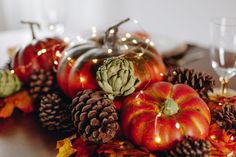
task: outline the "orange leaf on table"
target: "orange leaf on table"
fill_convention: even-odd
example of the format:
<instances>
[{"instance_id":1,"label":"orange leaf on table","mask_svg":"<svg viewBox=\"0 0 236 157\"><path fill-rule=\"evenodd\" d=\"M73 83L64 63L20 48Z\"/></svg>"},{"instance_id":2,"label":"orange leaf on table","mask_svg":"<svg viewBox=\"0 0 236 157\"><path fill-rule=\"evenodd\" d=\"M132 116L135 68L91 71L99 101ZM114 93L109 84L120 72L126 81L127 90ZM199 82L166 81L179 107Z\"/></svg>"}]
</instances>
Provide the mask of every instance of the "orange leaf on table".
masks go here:
<instances>
[{"instance_id":1,"label":"orange leaf on table","mask_svg":"<svg viewBox=\"0 0 236 157\"><path fill-rule=\"evenodd\" d=\"M2 108L1 106L0 113L0 118L7 118L11 116L14 110L14 105L11 103L7 103L9 104L2 104L3 106ZM2 103L4 102L0 102Z\"/></svg>"},{"instance_id":2,"label":"orange leaf on table","mask_svg":"<svg viewBox=\"0 0 236 157\"><path fill-rule=\"evenodd\" d=\"M26 113L28 113L32 111L33 109L32 105L33 101L28 92L29 91L24 90L22 91L21 91L15 94L5 98L3 101L4 101L5 105L10 104L12 104L17 108Z\"/></svg>"}]
</instances>

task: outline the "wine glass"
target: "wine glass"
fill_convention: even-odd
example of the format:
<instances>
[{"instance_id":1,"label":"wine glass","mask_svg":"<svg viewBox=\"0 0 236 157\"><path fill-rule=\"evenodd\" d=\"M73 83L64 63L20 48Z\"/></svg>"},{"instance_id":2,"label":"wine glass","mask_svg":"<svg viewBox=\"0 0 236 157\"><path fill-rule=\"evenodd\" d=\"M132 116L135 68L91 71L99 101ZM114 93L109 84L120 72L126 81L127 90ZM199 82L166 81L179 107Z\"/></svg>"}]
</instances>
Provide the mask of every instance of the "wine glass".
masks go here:
<instances>
[{"instance_id":1,"label":"wine glass","mask_svg":"<svg viewBox=\"0 0 236 157\"><path fill-rule=\"evenodd\" d=\"M212 19L211 24L210 33L211 31L211 48L210 52L211 56L211 63L213 68L218 75L221 83L220 95L224 95L224 96L229 94L227 91L227 86L229 81L236 73L236 18L229 18L221 17L223 18L218 18Z\"/></svg>"}]
</instances>

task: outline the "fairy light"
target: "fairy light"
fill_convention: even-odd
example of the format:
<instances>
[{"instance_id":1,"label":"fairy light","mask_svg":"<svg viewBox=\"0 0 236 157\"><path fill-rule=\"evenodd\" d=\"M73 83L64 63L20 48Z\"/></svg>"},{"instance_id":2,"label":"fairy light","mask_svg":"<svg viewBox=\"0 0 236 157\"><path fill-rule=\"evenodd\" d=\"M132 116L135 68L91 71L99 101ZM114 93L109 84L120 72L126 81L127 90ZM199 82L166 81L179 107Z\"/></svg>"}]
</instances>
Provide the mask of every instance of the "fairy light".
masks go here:
<instances>
[{"instance_id":1,"label":"fairy light","mask_svg":"<svg viewBox=\"0 0 236 157\"><path fill-rule=\"evenodd\" d=\"M41 50L37 52L37 55L40 56L42 54Z\"/></svg>"},{"instance_id":2,"label":"fairy light","mask_svg":"<svg viewBox=\"0 0 236 157\"><path fill-rule=\"evenodd\" d=\"M212 140L216 139L216 136L215 135L211 135L210 137Z\"/></svg>"},{"instance_id":3,"label":"fairy light","mask_svg":"<svg viewBox=\"0 0 236 157\"><path fill-rule=\"evenodd\" d=\"M161 138L158 136L156 136L155 139L156 142L159 143L161 142Z\"/></svg>"},{"instance_id":4,"label":"fairy light","mask_svg":"<svg viewBox=\"0 0 236 157\"><path fill-rule=\"evenodd\" d=\"M128 50L129 48L125 43L124 48Z\"/></svg>"},{"instance_id":5,"label":"fairy light","mask_svg":"<svg viewBox=\"0 0 236 157\"><path fill-rule=\"evenodd\" d=\"M80 78L80 82L83 83L85 80L85 78L81 76Z\"/></svg>"},{"instance_id":6,"label":"fairy light","mask_svg":"<svg viewBox=\"0 0 236 157\"><path fill-rule=\"evenodd\" d=\"M217 104L220 106L224 105L220 102Z\"/></svg>"},{"instance_id":7,"label":"fairy light","mask_svg":"<svg viewBox=\"0 0 236 157\"><path fill-rule=\"evenodd\" d=\"M126 33L125 37L126 35L126 38L130 38L131 36L131 34L130 33Z\"/></svg>"},{"instance_id":8,"label":"fairy light","mask_svg":"<svg viewBox=\"0 0 236 157\"><path fill-rule=\"evenodd\" d=\"M64 42L68 43L70 41L69 37L65 37L64 40Z\"/></svg>"},{"instance_id":9,"label":"fairy light","mask_svg":"<svg viewBox=\"0 0 236 157\"><path fill-rule=\"evenodd\" d=\"M139 53L138 55L140 58L143 54L144 53Z\"/></svg>"},{"instance_id":10,"label":"fairy light","mask_svg":"<svg viewBox=\"0 0 236 157\"><path fill-rule=\"evenodd\" d=\"M151 40L147 38L145 41L145 43L149 43L150 41Z\"/></svg>"},{"instance_id":11,"label":"fairy light","mask_svg":"<svg viewBox=\"0 0 236 157\"><path fill-rule=\"evenodd\" d=\"M76 43L72 42L71 41L70 46L74 46L75 44Z\"/></svg>"},{"instance_id":12,"label":"fairy light","mask_svg":"<svg viewBox=\"0 0 236 157\"><path fill-rule=\"evenodd\" d=\"M48 51L46 49L42 49L41 51L42 53L46 53Z\"/></svg>"},{"instance_id":13,"label":"fairy light","mask_svg":"<svg viewBox=\"0 0 236 157\"><path fill-rule=\"evenodd\" d=\"M234 141L234 137L232 135L230 138L231 141Z\"/></svg>"},{"instance_id":14,"label":"fairy light","mask_svg":"<svg viewBox=\"0 0 236 157\"><path fill-rule=\"evenodd\" d=\"M109 54L112 53L112 49L108 49L107 51Z\"/></svg>"},{"instance_id":15,"label":"fairy light","mask_svg":"<svg viewBox=\"0 0 236 157\"><path fill-rule=\"evenodd\" d=\"M54 60L54 64L57 65L58 65L58 61Z\"/></svg>"},{"instance_id":16,"label":"fairy light","mask_svg":"<svg viewBox=\"0 0 236 157\"><path fill-rule=\"evenodd\" d=\"M153 46L155 45L153 41L150 41L150 45Z\"/></svg>"},{"instance_id":17,"label":"fairy light","mask_svg":"<svg viewBox=\"0 0 236 157\"><path fill-rule=\"evenodd\" d=\"M132 21L136 24L140 23L138 21L138 20L137 21L136 19Z\"/></svg>"},{"instance_id":18,"label":"fairy light","mask_svg":"<svg viewBox=\"0 0 236 157\"><path fill-rule=\"evenodd\" d=\"M232 157L234 154L233 150L232 152L231 152L226 156L228 157Z\"/></svg>"},{"instance_id":19,"label":"fairy light","mask_svg":"<svg viewBox=\"0 0 236 157\"><path fill-rule=\"evenodd\" d=\"M14 74L16 72L14 70L10 70L11 74Z\"/></svg>"},{"instance_id":20,"label":"fairy light","mask_svg":"<svg viewBox=\"0 0 236 157\"><path fill-rule=\"evenodd\" d=\"M124 37L121 38L122 41L126 41L126 38Z\"/></svg>"},{"instance_id":21,"label":"fairy light","mask_svg":"<svg viewBox=\"0 0 236 157\"><path fill-rule=\"evenodd\" d=\"M62 57L61 53L58 49L56 52L56 56L60 58L61 57Z\"/></svg>"},{"instance_id":22,"label":"fairy light","mask_svg":"<svg viewBox=\"0 0 236 157\"><path fill-rule=\"evenodd\" d=\"M94 63L97 63L98 61L98 59L92 59L93 64Z\"/></svg>"},{"instance_id":23,"label":"fairy light","mask_svg":"<svg viewBox=\"0 0 236 157\"><path fill-rule=\"evenodd\" d=\"M64 55L68 55L68 52L66 51L65 50Z\"/></svg>"},{"instance_id":24,"label":"fairy light","mask_svg":"<svg viewBox=\"0 0 236 157\"><path fill-rule=\"evenodd\" d=\"M77 35L76 38L78 41L79 42L85 41L84 40L81 36Z\"/></svg>"},{"instance_id":25,"label":"fairy light","mask_svg":"<svg viewBox=\"0 0 236 157\"><path fill-rule=\"evenodd\" d=\"M180 129L180 124L177 122L175 125L176 128L179 129Z\"/></svg>"},{"instance_id":26,"label":"fairy light","mask_svg":"<svg viewBox=\"0 0 236 157\"><path fill-rule=\"evenodd\" d=\"M165 75L162 73L160 73L160 76L163 77Z\"/></svg>"},{"instance_id":27,"label":"fairy light","mask_svg":"<svg viewBox=\"0 0 236 157\"><path fill-rule=\"evenodd\" d=\"M136 41L138 40L133 39L132 42L135 44L139 43Z\"/></svg>"},{"instance_id":28,"label":"fairy light","mask_svg":"<svg viewBox=\"0 0 236 157\"><path fill-rule=\"evenodd\" d=\"M71 57L68 57L67 60L70 61L71 59Z\"/></svg>"},{"instance_id":29,"label":"fairy light","mask_svg":"<svg viewBox=\"0 0 236 157\"><path fill-rule=\"evenodd\" d=\"M173 75L177 75L177 72L175 71L173 71Z\"/></svg>"},{"instance_id":30,"label":"fairy light","mask_svg":"<svg viewBox=\"0 0 236 157\"><path fill-rule=\"evenodd\" d=\"M111 29L109 32L109 33L114 34L115 30L114 32L114 29Z\"/></svg>"}]
</instances>

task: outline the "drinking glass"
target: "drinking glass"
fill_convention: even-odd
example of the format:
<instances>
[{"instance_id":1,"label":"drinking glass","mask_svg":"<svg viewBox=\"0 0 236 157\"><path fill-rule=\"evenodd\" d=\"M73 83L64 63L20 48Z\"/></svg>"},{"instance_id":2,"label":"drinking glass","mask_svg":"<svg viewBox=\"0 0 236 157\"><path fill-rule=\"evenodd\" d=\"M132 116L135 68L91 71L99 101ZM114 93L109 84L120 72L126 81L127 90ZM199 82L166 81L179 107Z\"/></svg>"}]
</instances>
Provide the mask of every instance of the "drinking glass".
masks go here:
<instances>
[{"instance_id":1,"label":"drinking glass","mask_svg":"<svg viewBox=\"0 0 236 157\"><path fill-rule=\"evenodd\" d=\"M229 81L236 73L236 18L227 18L223 17L221 18L216 18L211 20L211 26L210 30L211 34L211 46L210 50L211 56L211 63L213 68L218 75L221 83L220 95L227 95L227 86Z\"/></svg>"}]
</instances>

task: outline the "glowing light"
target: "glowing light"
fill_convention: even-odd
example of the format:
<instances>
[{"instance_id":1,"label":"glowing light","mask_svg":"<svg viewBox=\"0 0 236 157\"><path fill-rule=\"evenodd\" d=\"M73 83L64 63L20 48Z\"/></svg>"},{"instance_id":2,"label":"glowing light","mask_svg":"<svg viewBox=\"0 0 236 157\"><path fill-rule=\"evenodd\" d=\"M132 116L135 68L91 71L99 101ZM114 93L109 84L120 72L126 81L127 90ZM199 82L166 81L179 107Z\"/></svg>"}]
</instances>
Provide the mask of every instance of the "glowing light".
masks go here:
<instances>
[{"instance_id":1,"label":"glowing light","mask_svg":"<svg viewBox=\"0 0 236 157\"><path fill-rule=\"evenodd\" d=\"M132 42L135 44L139 43L136 41L138 40L133 39Z\"/></svg>"},{"instance_id":2,"label":"glowing light","mask_svg":"<svg viewBox=\"0 0 236 157\"><path fill-rule=\"evenodd\" d=\"M159 75L163 77L165 75L163 73L159 73L161 74Z\"/></svg>"},{"instance_id":3,"label":"glowing light","mask_svg":"<svg viewBox=\"0 0 236 157\"><path fill-rule=\"evenodd\" d=\"M129 50L128 49L130 48L126 45L124 45L125 49Z\"/></svg>"},{"instance_id":4,"label":"glowing light","mask_svg":"<svg viewBox=\"0 0 236 157\"><path fill-rule=\"evenodd\" d=\"M49 28L49 30L54 30L55 28L55 26L54 25L50 25Z\"/></svg>"},{"instance_id":5,"label":"glowing light","mask_svg":"<svg viewBox=\"0 0 236 157\"><path fill-rule=\"evenodd\" d=\"M108 49L108 52L109 54L112 53L112 49Z\"/></svg>"},{"instance_id":6,"label":"glowing light","mask_svg":"<svg viewBox=\"0 0 236 157\"><path fill-rule=\"evenodd\" d=\"M160 111L157 115L157 117L161 117L162 113Z\"/></svg>"},{"instance_id":7,"label":"glowing light","mask_svg":"<svg viewBox=\"0 0 236 157\"><path fill-rule=\"evenodd\" d=\"M66 51L65 50L64 55L67 55L69 53Z\"/></svg>"},{"instance_id":8,"label":"glowing light","mask_svg":"<svg viewBox=\"0 0 236 157\"><path fill-rule=\"evenodd\" d=\"M97 63L98 61L98 59L92 59L93 64L94 63Z\"/></svg>"},{"instance_id":9,"label":"glowing light","mask_svg":"<svg viewBox=\"0 0 236 157\"><path fill-rule=\"evenodd\" d=\"M210 137L212 140L216 139L216 136L215 135L211 135Z\"/></svg>"},{"instance_id":10,"label":"glowing light","mask_svg":"<svg viewBox=\"0 0 236 157\"><path fill-rule=\"evenodd\" d=\"M147 43L151 42L149 41L151 40L147 38L145 41Z\"/></svg>"},{"instance_id":11,"label":"glowing light","mask_svg":"<svg viewBox=\"0 0 236 157\"><path fill-rule=\"evenodd\" d=\"M143 54L144 53L139 53L138 55L140 58Z\"/></svg>"},{"instance_id":12,"label":"glowing light","mask_svg":"<svg viewBox=\"0 0 236 157\"><path fill-rule=\"evenodd\" d=\"M114 29L112 29L108 32L112 34L115 32Z\"/></svg>"},{"instance_id":13,"label":"glowing light","mask_svg":"<svg viewBox=\"0 0 236 157\"><path fill-rule=\"evenodd\" d=\"M138 20L137 21L136 19L132 21L136 24L138 24Z\"/></svg>"},{"instance_id":14,"label":"glowing light","mask_svg":"<svg viewBox=\"0 0 236 157\"><path fill-rule=\"evenodd\" d=\"M179 129L180 129L180 124L177 122L175 125L176 128Z\"/></svg>"},{"instance_id":15,"label":"glowing light","mask_svg":"<svg viewBox=\"0 0 236 157\"><path fill-rule=\"evenodd\" d=\"M120 39L123 41L126 41L126 38L124 37Z\"/></svg>"},{"instance_id":16,"label":"glowing light","mask_svg":"<svg viewBox=\"0 0 236 157\"><path fill-rule=\"evenodd\" d=\"M84 40L81 36L77 35L76 38L78 41L79 42L85 41Z\"/></svg>"},{"instance_id":17,"label":"glowing light","mask_svg":"<svg viewBox=\"0 0 236 157\"><path fill-rule=\"evenodd\" d=\"M219 102L218 105L220 106L224 105L223 104Z\"/></svg>"},{"instance_id":18,"label":"glowing light","mask_svg":"<svg viewBox=\"0 0 236 157\"><path fill-rule=\"evenodd\" d=\"M64 42L68 43L70 41L69 37L65 37L64 40Z\"/></svg>"},{"instance_id":19,"label":"glowing light","mask_svg":"<svg viewBox=\"0 0 236 157\"><path fill-rule=\"evenodd\" d=\"M153 46L155 45L154 42L150 41L150 45Z\"/></svg>"},{"instance_id":20,"label":"glowing light","mask_svg":"<svg viewBox=\"0 0 236 157\"><path fill-rule=\"evenodd\" d=\"M140 93L143 94L143 90L141 90Z\"/></svg>"},{"instance_id":21,"label":"glowing light","mask_svg":"<svg viewBox=\"0 0 236 157\"><path fill-rule=\"evenodd\" d=\"M62 56L59 50L56 51L56 56L60 58Z\"/></svg>"},{"instance_id":22,"label":"glowing light","mask_svg":"<svg viewBox=\"0 0 236 157\"><path fill-rule=\"evenodd\" d=\"M131 36L131 34L130 33L126 33L126 38L130 38Z\"/></svg>"},{"instance_id":23,"label":"glowing light","mask_svg":"<svg viewBox=\"0 0 236 157\"><path fill-rule=\"evenodd\" d=\"M56 65L58 65L58 61L55 60L54 63Z\"/></svg>"},{"instance_id":24,"label":"glowing light","mask_svg":"<svg viewBox=\"0 0 236 157\"><path fill-rule=\"evenodd\" d=\"M96 33L93 33L91 36L94 38L97 36Z\"/></svg>"},{"instance_id":25,"label":"glowing light","mask_svg":"<svg viewBox=\"0 0 236 157\"><path fill-rule=\"evenodd\" d=\"M37 54L39 56L43 53L40 51L38 51Z\"/></svg>"},{"instance_id":26,"label":"glowing light","mask_svg":"<svg viewBox=\"0 0 236 157\"><path fill-rule=\"evenodd\" d=\"M158 144L159 143L161 142L161 138L157 136L156 135L155 140Z\"/></svg>"},{"instance_id":27,"label":"glowing light","mask_svg":"<svg viewBox=\"0 0 236 157\"><path fill-rule=\"evenodd\" d=\"M70 61L71 59L71 57L68 57L67 60Z\"/></svg>"},{"instance_id":28,"label":"glowing light","mask_svg":"<svg viewBox=\"0 0 236 157\"><path fill-rule=\"evenodd\" d=\"M173 75L177 75L177 72L175 71L173 71Z\"/></svg>"},{"instance_id":29,"label":"glowing light","mask_svg":"<svg viewBox=\"0 0 236 157\"><path fill-rule=\"evenodd\" d=\"M46 49L42 49L41 51L42 53L46 53L47 50Z\"/></svg>"},{"instance_id":30,"label":"glowing light","mask_svg":"<svg viewBox=\"0 0 236 157\"><path fill-rule=\"evenodd\" d=\"M81 76L80 78L80 82L84 82L85 81L84 77Z\"/></svg>"},{"instance_id":31,"label":"glowing light","mask_svg":"<svg viewBox=\"0 0 236 157\"><path fill-rule=\"evenodd\" d=\"M234 141L234 137L232 135L230 138L231 141Z\"/></svg>"},{"instance_id":32,"label":"glowing light","mask_svg":"<svg viewBox=\"0 0 236 157\"><path fill-rule=\"evenodd\" d=\"M73 46L76 44L73 42L71 42L70 45Z\"/></svg>"},{"instance_id":33,"label":"glowing light","mask_svg":"<svg viewBox=\"0 0 236 157\"><path fill-rule=\"evenodd\" d=\"M228 157L232 157L234 154L233 150L232 152L231 152L226 156Z\"/></svg>"},{"instance_id":34,"label":"glowing light","mask_svg":"<svg viewBox=\"0 0 236 157\"><path fill-rule=\"evenodd\" d=\"M95 26L94 26L91 28L93 33L96 33L97 31Z\"/></svg>"},{"instance_id":35,"label":"glowing light","mask_svg":"<svg viewBox=\"0 0 236 157\"><path fill-rule=\"evenodd\" d=\"M14 74L16 72L14 70L10 70L11 74Z\"/></svg>"}]
</instances>

